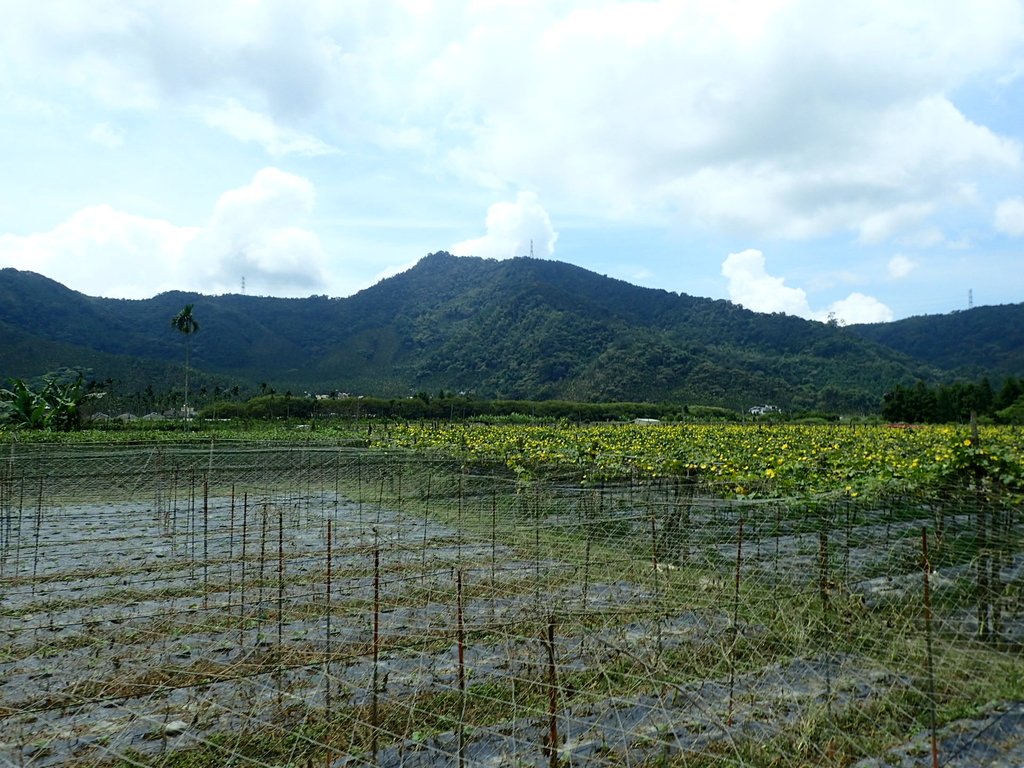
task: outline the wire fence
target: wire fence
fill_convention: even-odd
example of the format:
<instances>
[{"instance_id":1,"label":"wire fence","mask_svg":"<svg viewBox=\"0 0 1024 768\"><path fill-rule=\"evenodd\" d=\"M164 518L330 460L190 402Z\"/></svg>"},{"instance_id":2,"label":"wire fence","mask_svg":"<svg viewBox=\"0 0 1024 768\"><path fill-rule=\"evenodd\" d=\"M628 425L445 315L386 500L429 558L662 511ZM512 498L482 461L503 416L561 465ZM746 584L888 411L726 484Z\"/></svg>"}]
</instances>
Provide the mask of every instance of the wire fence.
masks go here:
<instances>
[{"instance_id":1,"label":"wire fence","mask_svg":"<svg viewBox=\"0 0 1024 768\"><path fill-rule=\"evenodd\" d=\"M711 489L680 479L583 485L551 478L529 480L418 454L305 444L212 443L12 447L0 470L0 762L16 766L470 766L941 765L1024 764L1024 597L1024 521L1010 501L969 486L875 498L723 499Z\"/></svg>"}]
</instances>

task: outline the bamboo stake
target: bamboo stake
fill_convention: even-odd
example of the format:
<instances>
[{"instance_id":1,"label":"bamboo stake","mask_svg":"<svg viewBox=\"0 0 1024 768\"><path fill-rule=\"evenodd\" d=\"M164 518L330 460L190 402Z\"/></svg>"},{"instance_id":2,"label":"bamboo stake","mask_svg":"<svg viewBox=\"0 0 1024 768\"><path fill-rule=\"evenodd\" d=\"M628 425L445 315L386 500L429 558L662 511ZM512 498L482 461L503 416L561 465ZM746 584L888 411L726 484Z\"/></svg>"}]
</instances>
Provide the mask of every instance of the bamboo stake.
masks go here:
<instances>
[{"instance_id":1,"label":"bamboo stake","mask_svg":"<svg viewBox=\"0 0 1024 768\"><path fill-rule=\"evenodd\" d=\"M819 566L819 594L821 603L823 610L828 610L829 604L828 533L828 523L827 514L822 511L819 530L819 550L818 554Z\"/></svg>"},{"instance_id":2,"label":"bamboo stake","mask_svg":"<svg viewBox=\"0 0 1024 768\"><path fill-rule=\"evenodd\" d=\"M428 469L427 478L426 493L424 503L423 523L421 549L421 584L425 581L427 569L426 568L427 550L428 528L431 498L431 482L432 474ZM429 594L426 599L429 603Z\"/></svg>"},{"instance_id":3,"label":"bamboo stake","mask_svg":"<svg viewBox=\"0 0 1024 768\"><path fill-rule=\"evenodd\" d=\"M659 571L656 510L652 503L650 519L654 592L653 601L655 614L656 634L656 648L657 658L661 658L663 641L662 637Z\"/></svg>"},{"instance_id":4,"label":"bamboo stake","mask_svg":"<svg viewBox=\"0 0 1024 768\"><path fill-rule=\"evenodd\" d=\"M458 687L460 700L460 715L458 727L458 763L461 768L465 765L465 717L467 705L466 694L465 659L465 639L463 593L463 573L461 569L456 571L456 598L458 663L457 670Z\"/></svg>"},{"instance_id":5,"label":"bamboo stake","mask_svg":"<svg viewBox=\"0 0 1024 768\"><path fill-rule=\"evenodd\" d=\"M247 491L243 496L243 508L241 554L240 594L239 629L239 641L240 647L244 647L244 635L246 622L245 615L246 579L246 559L248 511L247 498Z\"/></svg>"},{"instance_id":6,"label":"bamboo stake","mask_svg":"<svg viewBox=\"0 0 1024 768\"><path fill-rule=\"evenodd\" d=\"M496 490L492 489L491 500L491 566L490 581L492 595L495 594L496 586L496 549L497 527L497 495ZM493 600L491 604L493 610Z\"/></svg>"},{"instance_id":7,"label":"bamboo stake","mask_svg":"<svg viewBox=\"0 0 1024 768\"><path fill-rule=\"evenodd\" d=\"M732 644L729 657L730 665L729 699L727 723L730 727L733 723L733 715L736 667L736 647L738 643L739 627L738 620L740 597L741 565L742 561L743 530L744 520L741 513L738 521L736 563L735 568L733 610L732 635Z\"/></svg>"},{"instance_id":8,"label":"bamboo stake","mask_svg":"<svg viewBox=\"0 0 1024 768\"><path fill-rule=\"evenodd\" d=\"M462 562L463 521L464 504L463 493L463 470L458 477L458 507L457 518L458 522L457 527L457 567L461 568Z\"/></svg>"},{"instance_id":9,"label":"bamboo stake","mask_svg":"<svg viewBox=\"0 0 1024 768\"><path fill-rule=\"evenodd\" d=\"M43 477L39 478L39 489L36 509L33 554L33 565L31 593L34 597L36 590L36 582L38 567L42 518L43 492Z\"/></svg>"},{"instance_id":10,"label":"bamboo stake","mask_svg":"<svg viewBox=\"0 0 1024 768\"><path fill-rule=\"evenodd\" d=\"M209 508L208 487L208 478L204 476L203 487L203 608L205 611L208 607L209 584L208 573L209 562L208 549Z\"/></svg>"},{"instance_id":11,"label":"bamboo stake","mask_svg":"<svg viewBox=\"0 0 1024 768\"><path fill-rule=\"evenodd\" d=\"M326 688L325 693L325 702L326 710L330 712L331 698L331 656L332 652L331 637L331 625L332 613L331 609L332 587L332 520L328 517L326 535L327 541L326 564L325 606L326 624L325 659L325 666L324 671Z\"/></svg>"},{"instance_id":12,"label":"bamboo stake","mask_svg":"<svg viewBox=\"0 0 1024 768\"><path fill-rule=\"evenodd\" d=\"M285 561L284 554L284 509L281 505L278 510L278 581L277 614L278 688L278 702L280 706L282 693L281 687L283 674L283 625L284 603L284 591L285 587L284 578Z\"/></svg>"},{"instance_id":13,"label":"bamboo stake","mask_svg":"<svg viewBox=\"0 0 1024 768\"><path fill-rule=\"evenodd\" d=\"M178 504L178 467L175 465L173 474L170 505L172 506L171 515L171 531L172 551L176 552L177 536L176 538L177 528Z\"/></svg>"},{"instance_id":14,"label":"bamboo stake","mask_svg":"<svg viewBox=\"0 0 1024 768\"><path fill-rule=\"evenodd\" d=\"M17 518L15 531L17 539L15 549L15 559L14 578L20 577L20 572L22 541L22 521L23 517L26 485L24 473L22 472L19 489L19 498Z\"/></svg>"},{"instance_id":15,"label":"bamboo stake","mask_svg":"<svg viewBox=\"0 0 1024 768\"><path fill-rule=\"evenodd\" d=\"M582 607L585 612L588 607L592 540L592 528L594 524L593 505L593 497L591 496L587 505L588 511L588 519L584 522L585 546L585 556L582 591Z\"/></svg>"},{"instance_id":16,"label":"bamboo stake","mask_svg":"<svg viewBox=\"0 0 1024 768\"><path fill-rule=\"evenodd\" d=\"M233 597L233 585L234 561L233 557L234 545L235 515L235 486L232 482L230 496L229 530L228 577L228 584L227 607L229 611L232 605Z\"/></svg>"},{"instance_id":17,"label":"bamboo stake","mask_svg":"<svg viewBox=\"0 0 1024 768\"><path fill-rule=\"evenodd\" d=\"M0 577L4 577L10 538L10 513L9 500L10 496L9 483L6 470L0 469L0 511L3 517L0 523Z\"/></svg>"},{"instance_id":18,"label":"bamboo stake","mask_svg":"<svg viewBox=\"0 0 1024 768\"><path fill-rule=\"evenodd\" d=\"M374 764L378 764L378 744L379 740L378 727L378 691L379 669L379 630L380 608L380 551L377 540L378 530L374 528L375 547L374 552L374 571L373 582L374 588L372 629L372 679L371 702L371 752Z\"/></svg>"},{"instance_id":19,"label":"bamboo stake","mask_svg":"<svg viewBox=\"0 0 1024 768\"><path fill-rule=\"evenodd\" d=\"M548 615L547 628L545 647L547 652L548 670L548 732L545 752L549 760L549 768L558 768L560 764L558 749L559 745L558 726L558 685L554 638L556 622L554 615Z\"/></svg>"},{"instance_id":20,"label":"bamboo stake","mask_svg":"<svg viewBox=\"0 0 1024 768\"><path fill-rule=\"evenodd\" d=\"M193 467L190 474L189 507L189 532L190 554L190 574L191 578L195 579L196 539L196 506L195 502L196 490L196 484L195 471Z\"/></svg>"},{"instance_id":21,"label":"bamboo stake","mask_svg":"<svg viewBox=\"0 0 1024 768\"><path fill-rule=\"evenodd\" d=\"M939 768L939 762L937 740L935 689L933 663L932 628L932 617L930 587L930 573L931 569L928 550L928 542L927 529L922 526L922 559L925 617L926 641L926 664L929 692L929 720L931 747L932 768Z\"/></svg>"},{"instance_id":22,"label":"bamboo stake","mask_svg":"<svg viewBox=\"0 0 1024 768\"><path fill-rule=\"evenodd\" d=\"M266 550L269 522L269 511L267 503L265 501L261 507L261 524L258 587L259 622L263 622L265 610L264 599Z\"/></svg>"}]
</instances>

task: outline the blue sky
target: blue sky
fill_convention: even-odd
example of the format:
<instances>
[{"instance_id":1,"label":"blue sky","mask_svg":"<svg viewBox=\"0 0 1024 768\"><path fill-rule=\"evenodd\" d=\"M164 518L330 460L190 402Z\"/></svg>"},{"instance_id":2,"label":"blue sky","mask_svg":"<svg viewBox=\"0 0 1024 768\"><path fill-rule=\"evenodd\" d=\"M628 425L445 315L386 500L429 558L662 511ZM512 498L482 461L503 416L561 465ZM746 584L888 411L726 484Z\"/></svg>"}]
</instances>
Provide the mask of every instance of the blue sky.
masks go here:
<instances>
[{"instance_id":1,"label":"blue sky","mask_svg":"<svg viewBox=\"0 0 1024 768\"><path fill-rule=\"evenodd\" d=\"M835 3L824 0L655 0L644 2L545 0L401 0L173 2L0 0L0 265L36 271L90 295L141 298L175 288L214 294L240 292L275 296L350 295L438 250L496 258L529 255L559 259L640 285L738 302L752 309L865 323L967 308L969 290L976 305L1024 301L1024 1L1006 0Z\"/></svg>"}]
</instances>

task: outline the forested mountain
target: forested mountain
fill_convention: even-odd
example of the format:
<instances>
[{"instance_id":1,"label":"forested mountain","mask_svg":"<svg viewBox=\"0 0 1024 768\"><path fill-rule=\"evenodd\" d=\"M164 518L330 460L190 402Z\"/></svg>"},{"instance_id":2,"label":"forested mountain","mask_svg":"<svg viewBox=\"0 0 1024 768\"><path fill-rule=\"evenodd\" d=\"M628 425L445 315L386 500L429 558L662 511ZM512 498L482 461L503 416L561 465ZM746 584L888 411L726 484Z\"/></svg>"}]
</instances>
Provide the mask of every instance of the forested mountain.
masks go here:
<instances>
[{"instance_id":1,"label":"forested mountain","mask_svg":"<svg viewBox=\"0 0 1024 768\"><path fill-rule=\"evenodd\" d=\"M545 399L670 401L744 407L765 402L788 408L876 411L885 392L896 384L949 378L947 358L911 356L912 347L891 348L869 338L881 328L842 328L779 314L757 314L730 303L638 287L559 262L526 258L498 261L436 253L423 258L415 267L348 298L281 299L240 295L209 296L171 291L146 300L111 300L84 296L36 274L0 269L0 377L31 377L62 367L88 367L90 376L126 388L173 386L181 371L183 340L170 326L170 317L191 302L202 330L192 338L192 364L206 380L295 391L346 392L401 396L421 391L467 391L485 397ZM1008 308L997 340L977 340L1004 348L1006 365L1014 365L1010 350L1024 348L1021 305Z\"/></svg>"},{"instance_id":2,"label":"forested mountain","mask_svg":"<svg viewBox=\"0 0 1024 768\"><path fill-rule=\"evenodd\" d=\"M944 369L956 370L968 377L988 376L994 380L1006 376L1020 376L1024 370L1024 304L984 306L943 315L916 316L888 323L849 326L853 333Z\"/></svg>"}]
</instances>

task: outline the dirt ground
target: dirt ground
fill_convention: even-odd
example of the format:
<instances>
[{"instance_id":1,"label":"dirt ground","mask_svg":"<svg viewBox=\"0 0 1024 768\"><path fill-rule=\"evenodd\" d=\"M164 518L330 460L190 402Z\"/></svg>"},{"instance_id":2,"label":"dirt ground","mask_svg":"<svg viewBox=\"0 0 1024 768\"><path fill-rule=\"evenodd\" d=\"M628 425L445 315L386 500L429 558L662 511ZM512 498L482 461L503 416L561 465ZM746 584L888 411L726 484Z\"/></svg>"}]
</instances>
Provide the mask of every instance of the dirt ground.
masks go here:
<instances>
[{"instance_id":1,"label":"dirt ground","mask_svg":"<svg viewBox=\"0 0 1024 768\"><path fill-rule=\"evenodd\" d=\"M0 762L15 766L100 765L129 754L148 756L224 742L282 727L298 728L305 713L340 707L399 706L426 693L458 691L460 668L473 686L543 679L551 657L562 679L626 662L651 670L648 680L623 681L615 698L593 699L559 684L557 712L558 756L564 766L633 765L703 752L746 754L736 745L774 739L812 716L861 708L920 684L919 674L838 649L769 655L738 665L734 674L653 685L671 654L731 654L738 643L757 649L767 627L736 615L731 607L732 579L761 580L765 590L813 572L821 561L817 534L782 530L747 543L739 569L729 565L737 544L719 544L656 568L632 563L613 579L606 564L594 578L548 543L532 557L504 543L395 510L345 502L332 495L268 497L242 508L227 496L210 499L204 514L195 503L170 510L137 503L58 506L23 515L6 535L0 580ZM412 723L402 738L383 738L373 762L381 767L457 765L460 751L467 765L550 765L549 721L524 707L523 713L423 734ZM1000 701L980 717L946 725L938 737L941 766L1024 766L1024 703ZM865 528L832 566L869 608L915 590L920 574L872 575L896 557L915 526L885 530L897 544L883 551L878 530ZM930 765L928 735L916 734L905 743L857 766ZM591 618L588 631L561 630L548 650L540 631L551 614ZM665 589L683 583L700 598L685 609L660 609ZM953 567L935 575L935 590L954 589L964 574ZM974 615L967 610L946 618L953 630L970 630ZM460 664L453 626L459 620L468 632ZM332 521L331 592L327 592L327 520ZM1022 625L1019 614L1007 614L1003 630L1016 638ZM1019 579L1022 560L1002 563L1004 580ZM335 758L334 766L368 764L367 754ZM376 663L369 652L375 616L380 645ZM455 574L467 588L458 617Z\"/></svg>"}]
</instances>

